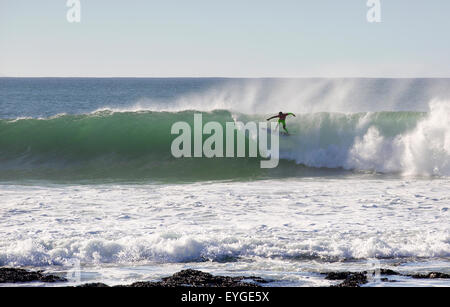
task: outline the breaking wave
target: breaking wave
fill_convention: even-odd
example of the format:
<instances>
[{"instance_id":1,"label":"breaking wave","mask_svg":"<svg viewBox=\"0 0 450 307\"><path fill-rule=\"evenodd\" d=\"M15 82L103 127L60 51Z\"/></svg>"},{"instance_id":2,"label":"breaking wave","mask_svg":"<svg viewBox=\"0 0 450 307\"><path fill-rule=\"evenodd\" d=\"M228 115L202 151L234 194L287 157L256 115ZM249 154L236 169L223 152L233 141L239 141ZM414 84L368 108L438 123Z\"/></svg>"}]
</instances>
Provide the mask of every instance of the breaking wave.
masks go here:
<instances>
[{"instance_id":1,"label":"breaking wave","mask_svg":"<svg viewBox=\"0 0 450 307\"><path fill-rule=\"evenodd\" d=\"M126 111L120 112L105 110L79 115L61 115L40 119L32 118L0 119L0 180L25 179L62 179L66 180L103 179L200 180L262 178L277 176L309 176L316 172L322 174L323 169L356 171L426 176L450 176L450 104L445 101L432 101L427 112L408 112L314 113L298 114L288 120L288 126L293 135L280 138L280 164L277 169L269 170L260 169L259 158L190 158L176 159L170 154L171 143L177 135L171 135L171 125L179 120L193 124L194 113L203 113L203 122L216 121L225 126L225 122L242 121L265 121L267 114L254 115L242 114L227 110L203 112L193 110L177 111Z\"/></svg>"}]
</instances>

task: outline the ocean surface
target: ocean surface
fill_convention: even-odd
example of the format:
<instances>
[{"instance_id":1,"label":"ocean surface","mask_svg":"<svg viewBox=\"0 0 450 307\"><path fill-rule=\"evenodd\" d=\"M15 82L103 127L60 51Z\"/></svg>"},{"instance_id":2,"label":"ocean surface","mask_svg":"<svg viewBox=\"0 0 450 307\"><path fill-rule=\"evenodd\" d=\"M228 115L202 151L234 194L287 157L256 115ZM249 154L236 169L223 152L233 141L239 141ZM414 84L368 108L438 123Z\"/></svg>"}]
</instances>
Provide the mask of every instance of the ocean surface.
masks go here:
<instances>
[{"instance_id":1,"label":"ocean surface","mask_svg":"<svg viewBox=\"0 0 450 307\"><path fill-rule=\"evenodd\" d=\"M320 273L332 271L361 271L382 267L408 274L436 271L450 273L450 79L235 79L213 78L133 79L57 78L0 78L0 266L24 267L68 274L72 284L98 281L110 284L124 284L163 277L185 268L192 268L225 275L256 275L272 280L268 286L326 286L337 282L325 280ZM204 122L263 122L280 111L296 113L286 121L292 136L280 138L280 164L274 169L260 169L260 158L173 158L170 145L176 136L171 134L171 126L178 121L193 123L194 114L202 114ZM450 286L449 280L426 280L396 276L397 283L385 283L374 278L367 286Z\"/></svg>"}]
</instances>

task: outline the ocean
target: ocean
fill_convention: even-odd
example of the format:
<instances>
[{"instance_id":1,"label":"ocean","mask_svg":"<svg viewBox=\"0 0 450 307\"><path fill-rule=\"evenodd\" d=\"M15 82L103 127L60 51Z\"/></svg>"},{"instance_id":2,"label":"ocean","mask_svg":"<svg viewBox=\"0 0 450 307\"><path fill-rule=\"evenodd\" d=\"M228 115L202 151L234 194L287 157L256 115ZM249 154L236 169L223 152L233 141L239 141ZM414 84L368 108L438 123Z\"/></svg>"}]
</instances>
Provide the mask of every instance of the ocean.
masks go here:
<instances>
[{"instance_id":1,"label":"ocean","mask_svg":"<svg viewBox=\"0 0 450 307\"><path fill-rule=\"evenodd\" d=\"M257 79L189 78L0 78L0 266L24 267L74 275L74 267L82 273L70 283L100 282L119 284L158 279L187 267L224 275L255 275L271 280L268 286L326 286L336 283L325 279L321 273L333 271L360 271L383 267L407 274L437 271L450 274L450 79ZM261 169L259 158L176 158L171 154L172 124L181 121L192 123L195 114L202 114L203 122L263 122L280 111L296 113L286 121L292 136L280 138L280 164L274 169ZM395 284L373 279L366 286L450 286L449 280L428 280L398 277Z\"/></svg>"}]
</instances>

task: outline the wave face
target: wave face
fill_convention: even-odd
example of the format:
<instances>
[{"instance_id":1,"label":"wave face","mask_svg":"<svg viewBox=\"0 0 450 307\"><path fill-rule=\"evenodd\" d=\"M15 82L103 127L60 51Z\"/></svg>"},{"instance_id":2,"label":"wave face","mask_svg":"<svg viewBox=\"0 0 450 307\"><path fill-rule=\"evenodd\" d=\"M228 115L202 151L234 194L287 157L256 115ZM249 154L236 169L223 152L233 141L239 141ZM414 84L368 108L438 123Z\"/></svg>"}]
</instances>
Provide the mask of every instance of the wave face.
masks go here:
<instances>
[{"instance_id":1,"label":"wave face","mask_svg":"<svg viewBox=\"0 0 450 307\"><path fill-rule=\"evenodd\" d=\"M121 112L101 111L86 115L63 115L45 119L21 119L10 121L0 120L0 159L1 179L6 180L18 178L25 179L46 179L77 180L102 179L137 180L141 179L166 180L187 180L230 179L238 176L250 177L259 172L259 159L231 159L227 161L220 159L176 159L171 154L171 144L176 135L171 135L171 125L181 120L193 124L194 111L174 112ZM234 121L229 111L216 111L204 115L204 120L224 123ZM211 175L211 167L215 172Z\"/></svg>"},{"instance_id":2,"label":"wave face","mask_svg":"<svg viewBox=\"0 0 450 307\"><path fill-rule=\"evenodd\" d=\"M435 101L429 105L429 112L386 112L338 113L304 113L288 120L288 127L295 135L280 138L280 164L277 169L269 170L260 169L260 158L191 158L175 159L170 152L171 143L176 136L170 134L172 123L183 121L193 124L195 111L154 112L150 111L116 112L105 110L82 115L61 115L43 119L29 118L10 120L0 120L0 180L30 179L73 180L109 179L114 180L152 180L161 181L184 180L211 180L267 178L285 176L312 176L317 174L356 171L428 176L450 176L450 103ZM216 121L224 126L226 122L239 121L264 121L267 115L247 115L225 110L203 112L203 122Z\"/></svg>"}]
</instances>

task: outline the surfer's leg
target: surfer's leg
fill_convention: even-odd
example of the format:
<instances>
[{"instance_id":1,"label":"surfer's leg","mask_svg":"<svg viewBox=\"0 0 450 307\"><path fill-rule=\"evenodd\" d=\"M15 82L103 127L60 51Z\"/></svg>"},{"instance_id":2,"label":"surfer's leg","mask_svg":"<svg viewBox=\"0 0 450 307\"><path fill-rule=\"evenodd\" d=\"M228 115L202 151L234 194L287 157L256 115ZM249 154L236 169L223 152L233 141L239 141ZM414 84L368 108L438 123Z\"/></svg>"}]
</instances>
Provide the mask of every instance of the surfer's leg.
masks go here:
<instances>
[{"instance_id":1,"label":"surfer's leg","mask_svg":"<svg viewBox=\"0 0 450 307\"><path fill-rule=\"evenodd\" d=\"M283 128L286 132L288 135L289 133L286 127L286 122L284 121L280 121L281 125L282 123Z\"/></svg>"}]
</instances>

